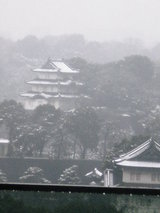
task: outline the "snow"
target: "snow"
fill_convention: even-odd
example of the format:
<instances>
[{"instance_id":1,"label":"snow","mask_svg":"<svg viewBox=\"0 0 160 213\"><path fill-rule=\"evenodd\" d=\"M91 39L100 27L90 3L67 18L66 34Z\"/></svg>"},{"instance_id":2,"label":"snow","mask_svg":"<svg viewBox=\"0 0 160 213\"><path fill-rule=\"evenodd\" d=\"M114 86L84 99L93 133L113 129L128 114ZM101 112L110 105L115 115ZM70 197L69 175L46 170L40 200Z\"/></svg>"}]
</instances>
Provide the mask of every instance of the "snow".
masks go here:
<instances>
[{"instance_id":1,"label":"snow","mask_svg":"<svg viewBox=\"0 0 160 213\"><path fill-rule=\"evenodd\" d=\"M90 172L85 175L87 177L96 175L97 176L101 177L103 174L104 173L102 173L96 168L94 168L94 170Z\"/></svg>"},{"instance_id":2,"label":"snow","mask_svg":"<svg viewBox=\"0 0 160 213\"><path fill-rule=\"evenodd\" d=\"M80 82L68 80L69 81L58 81L54 82L50 81L45 80L47 81L37 80L33 80L26 83L30 84L34 84L38 85L36 84L47 85L59 85L57 84L64 85L69 85L73 83L75 83L77 85L84 85Z\"/></svg>"},{"instance_id":3,"label":"snow","mask_svg":"<svg viewBox=\"0 0 160 213\"><path fill-rule=\"evenodd\" d=\"M64 62L58 61L55 62L54 60L53 62L56 67L60 69L60 72L65 73L79 73L79 71L73 70L68 67Z\"/></svg>"},{"instance_id":4,"label":"snow","mask_svg":"<svg viewBox=\"0 0 160 213\"><path fill-rule=\"evenodd\" d=\"M64 98L79 98L79 96L75 95L69 95L58 93L60 94L54 95L43 93L24 93L20 95L23 97L27 97L34 98L36 96L40 96L44 98L61 98L59 97Z\"/></svg>"},{"instance_id":5,"label":"snow","mask_svg":"<svg viewBox=\"0 0 160 213\"><path fill-rule=\"evenodd\" d=\"M160 163L156 162L152 162L138 161L122 161L124 162L117 163L117 165L122 166L134 167L149 168L160 168Z\"/></svg>"},{"instance_id":6,"label":"snow","mask_svg":"<svg viewBox=\"0 0 160 213\"><path fill-rule=\"evenodd\" d=\"M59 70L57 69L46 69L39 68L32 70L35 72L52 72L50 73L54 72L57 72Z\"/></svg>"},{"instance_id":7,"label":"snow","mask_svg":"<svg viewBox=\"0 0 160 213\"><path fill-rule=\"evenodd\" d=\"M40 93L39 95L45 98L50 98L54 96L43 93Z\"/></svg>"},{"instance_id":8,"label":"snow","mask_svg":"<svg viewBox=\"0 0 160 213\"><path fill-rule=\"evenodd\" d=\"M126 113L122 114L123 117L132 117L128 114L124 114Z\"/></svg>"},{"instance_id":9,"label":"snow","mask_svg":"<svg viewBox=\"0 0 160 213\"><path fill-rule=\"evenodd\" d=\"M0 144L8 144L9 142L9 140L7 139L0 138Z\"/></svg>"},{"instance_id":10,"label":"snow","mask_svg":"<svg viewBox=\"0 0 160 213\"><path fill-rule=\"evenodd\" d=\"M131 159L139 155L145 151L145 150L149 148L150 144L152 141L152 139L150 139L148 140L136 148L129 152L125 154L121 155L120 154L120 158L115 160L115 162L119 162L124 160ZM156 146L155 142L154 143Z\"/></svg>"},{"instance_id":11,"label":"snow","mask_svg":"<svg viewBox=\"0 0 160 213\"><path fill-rule=\"evenodd\" d=\"M36 80L32 80L34 81L30 81L26 83L31 84L37 84L50 85L58 85L58 82L47 81L43 81L39 80L40 81Z\"/></svg>"},{"instance_id":12,"label":"snow","mask_svg":"<svg viewBox=\"0 0 160 213\"><path fill-rule=\"evenodd\" d=\"M36 93L24 93L20 95L23 97L30 97L31 98L35 96L36 95L38 94Z\"/></svg>"},{"instance_id":13,"label":"snow","mask_svg":"<svg viewBox=\"0 0 160 213\"><path fill-rule=\"evenodd\" d=\"M60 94L61 97L66 98L78 98L80 96L72 95L68 95Z\"/></svg>"},{"instance_id":14,"label":"snow","mask_svg":"<svg viewBox=\"0 0 160 213\"><path fill-rule=\"evenodd\" d=\"M79 85L83 85L83 83L75 81L67 80L69 81L61 82L59 83L62 85L69 85L73 83L74 84Z\"/></svg>"},{"instance_id":15,"label":"snow","mask_svg":"<svg viewBox=\"0 0 160 213\"><path fill-rule=\"evenodd\" d=\"M127 160L134 158L142 153L150 147L151 143L153 143L153 144L158 151L160 151L160 144L159 144L155 141L151 140L153 139L151 138L136 148L129 152L125 154L119 156L121 157L113 161L118 165L119 165L119 163L122 163L126 161Z\"/></svg>"}]
</instances>

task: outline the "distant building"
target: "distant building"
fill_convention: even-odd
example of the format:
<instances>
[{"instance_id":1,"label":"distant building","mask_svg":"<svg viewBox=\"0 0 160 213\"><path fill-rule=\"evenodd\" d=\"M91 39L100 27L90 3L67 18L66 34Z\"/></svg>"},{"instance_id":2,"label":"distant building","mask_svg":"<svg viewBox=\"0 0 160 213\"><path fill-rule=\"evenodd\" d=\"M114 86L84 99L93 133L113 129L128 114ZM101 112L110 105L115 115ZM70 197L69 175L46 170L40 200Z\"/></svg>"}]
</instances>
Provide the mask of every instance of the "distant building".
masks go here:
<instances>
[{"instance_id":1,"label":"distant building","mask_svg":"<svg viewBox=\"0 0 160 213\"><path fill-rule=\"evenodd\" d=\"M33 71L36 75L35 79L26 83L32 88L26 93L20 94L23 98L23 104L25 108L25 109L32 110L36 108L37 106L46 104L50 104L54 106L56 107L54 108L60 108L64 110L70 110L76 106L80 99L86 98L86 96L80 94L80 89L83 85L84 84L80 82L76 79L78 79L79 71L77 70L73 70L62 61L60 60L55 60L49 59L46 63L42 68L34 69Z\"/></svg>"},{"instance_id":2,"label":"distant building","mask_svg":"<svg viewBox=\"0 0 160 213\"><path fill-rule=\"evenodd\" d=\"M123 186L140 187L160 187L160 144L153 140L154 139L150 139L145 142L136 148L127 153L126 153L122 155L117 159L113 161L114 164L116 168L114 172L113 180L115 180L118 176L118 180L116 183ZM113 186L114 184L115 186L115 181L114 182Z\"/></svg>"}]
</instances>

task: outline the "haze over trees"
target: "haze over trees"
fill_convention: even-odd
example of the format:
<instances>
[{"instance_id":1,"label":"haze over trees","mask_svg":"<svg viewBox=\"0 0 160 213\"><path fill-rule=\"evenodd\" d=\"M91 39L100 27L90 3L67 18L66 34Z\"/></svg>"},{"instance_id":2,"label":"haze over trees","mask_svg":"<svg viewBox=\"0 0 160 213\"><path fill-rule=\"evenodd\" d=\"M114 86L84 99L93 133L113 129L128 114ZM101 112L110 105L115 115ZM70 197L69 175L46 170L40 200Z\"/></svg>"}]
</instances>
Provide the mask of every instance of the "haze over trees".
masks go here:
<instances>
[{"instance_id":1,"label":"haze over trees","mask_svg":"<svg viewBox=\"0 0 160 213\"><path fill-rule=\"evenodd\" d=\"M160 108L159 104L160 90L160 84L159 45L149 50L137 41L111 42L102 43L86 41L82 35L50 36L40 39L33 36L28 36L18 41L12 41L0 38L0 72L1 76L0 101L0 117L8 128L10 143L9 155L21 157L30 156L39 157L43 156L45 149L45 154L53 159L72 158L76 159L80 158L85 159L104 159L107 152L125 139L132 142L132 136L142 135L145 137L153 136L159 139ZM74 69L80 69L79 80L85 84L81 92L89 96L89 102L86 104L79 102L78 106L69 115L48 105L38 107L33 112L29 112L24 109L22 105L18 103L21 100L19 94L27 90L26 81L33 79L31 69L42 66L48 57L59 58L64 58L65 62Z\"/></svg>"}]
</instances>

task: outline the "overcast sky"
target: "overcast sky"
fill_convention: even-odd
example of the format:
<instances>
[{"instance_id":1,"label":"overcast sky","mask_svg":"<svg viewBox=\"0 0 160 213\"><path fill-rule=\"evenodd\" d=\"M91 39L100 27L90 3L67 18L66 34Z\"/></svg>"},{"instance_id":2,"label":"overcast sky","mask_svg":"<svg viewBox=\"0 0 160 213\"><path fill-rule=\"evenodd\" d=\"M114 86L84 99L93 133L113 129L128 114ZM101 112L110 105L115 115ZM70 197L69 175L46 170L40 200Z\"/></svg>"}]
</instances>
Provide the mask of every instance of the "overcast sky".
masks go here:
<instances>
[{"instance_id":1,"label":"overcast sky","mask_svg":"<svg viewBox=\"0 0 160 213\"><path fill-rule=\"evenodd\" d=\"M49 34L53 35L68 34L83 34L87 40L107 41L110 40L123 40L127 38L139 38L149 43L160 41L160 0L0 0L0 36L17 39L22 38L28 34L32 34L41 37Z\"/></svg>"}]
</instances>

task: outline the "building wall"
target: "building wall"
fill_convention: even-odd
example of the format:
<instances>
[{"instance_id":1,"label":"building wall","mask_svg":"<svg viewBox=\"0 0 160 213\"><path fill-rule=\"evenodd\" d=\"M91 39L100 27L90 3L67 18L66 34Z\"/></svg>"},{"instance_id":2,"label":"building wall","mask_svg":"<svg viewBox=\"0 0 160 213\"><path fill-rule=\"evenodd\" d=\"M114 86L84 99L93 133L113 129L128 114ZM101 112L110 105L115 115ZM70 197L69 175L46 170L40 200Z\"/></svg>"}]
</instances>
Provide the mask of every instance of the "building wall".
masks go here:
<instances>
[{"instance_id":1,"label":"building wall","mask_svg":"<svg viewBox=\"0 0 160 213\"><path fill-rule=\"evenodd\" d=\"M106 169L104 173L104 186L106 187L110 187L114 185L113 176L113 170L107 169Z\"/></svg>"},{"instance_id":2,"label":"building wall","mask_svg":"<svg viewBox=\"0 0 160 213\"><path fill-rule=\"evenodd\" d=\"M22 105L23 103L24 108L29 110L33 110L40 105L43 105L48 103L47 100L43 99L27 99L27 98L23 101Z\"/></svg>"},{"instance_id":3,"label":"building wall","mask_svg":"<svg viewBox=\"0 0 160 213\"><path fill-rule=\"evenodd\" d=\"M37 73L36 77L39 79L49 80L47 79L53 80L58 79L58 77L57 73L46 73L48 72L45 73L41 72L43 73L38 72L40 73Z\"/></svg>"},{"instance_id":4,"label":"building wall","mask_svg":"<svg viewBox=\"0 0 160 213\"><path fill-rule=\"evenodd\" d=\"M122 182L125 183L130 183L147 184L160 184L160 170L156 169L149 169L151 168L147 169L148 168L144 169L138 169L134 168L136 169L130 168L123 168L123 173Z\"/></svg>"},{"instance_id":5,"label":"building wall","mask_svg":"<svg viewBox=\"0 0 160 213\"><path fill-rule=\"evenodd\" d=\"M44 92L58 92L58 87L55 85L32 85L32 92L41 92L39 93Z\"/></svg>"},{"instance_id":6,"label":"building wall","mask_svg":"<svg viewBox=\"0 0 160 213\"><path fill-rule=\"evenodd\" d=\"M0 157L2 157L7 156L8 150L8 143L0 143Z\"/></svg>"}]
</instances>

